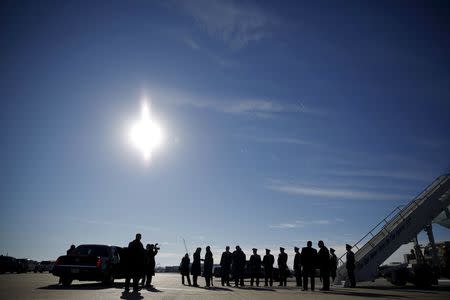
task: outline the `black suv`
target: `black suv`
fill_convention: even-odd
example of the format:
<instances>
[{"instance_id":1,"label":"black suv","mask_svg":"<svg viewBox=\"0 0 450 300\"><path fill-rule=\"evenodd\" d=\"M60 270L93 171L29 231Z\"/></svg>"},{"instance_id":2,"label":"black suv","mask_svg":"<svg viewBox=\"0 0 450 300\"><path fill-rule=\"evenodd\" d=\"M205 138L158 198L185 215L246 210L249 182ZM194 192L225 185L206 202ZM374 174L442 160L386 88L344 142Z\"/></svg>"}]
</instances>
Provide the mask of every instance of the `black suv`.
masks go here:
<instances>
[{"instance_id":1,"label":"black suv","mask_svg":"<svg viewBox=\"0 0 450 300\"><path fill-rule=\"evenodd\" d=\"M125 277L124 267L120 257L123 256L124 248L114 246L90 244L77 246L72 254L68 255L60 256L57 260L51 272L54 275L60 277L61 284L66 286L70 285L73 280L88 281L100 281L107 285L113 284L114 279L123 278Z\"/></svg>"}]
</instances>

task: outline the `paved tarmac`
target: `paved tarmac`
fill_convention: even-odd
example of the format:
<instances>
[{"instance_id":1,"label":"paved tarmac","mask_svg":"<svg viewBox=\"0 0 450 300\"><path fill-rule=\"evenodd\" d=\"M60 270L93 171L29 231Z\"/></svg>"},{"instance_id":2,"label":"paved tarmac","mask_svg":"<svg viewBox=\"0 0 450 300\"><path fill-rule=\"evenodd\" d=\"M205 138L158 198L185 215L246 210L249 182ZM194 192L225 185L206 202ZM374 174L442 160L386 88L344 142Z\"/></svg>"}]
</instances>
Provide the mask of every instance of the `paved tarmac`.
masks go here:
<instances>
[{"instance_id":1,"label":"paved tarmac","mask_svg":"<svg viewBox=\"0 0 450 300\"><path fill-rule=\"evenodd\" d=\"M287 287L258 288L247 286L243 288L222 287L217 278L214 283L215 287L209 289L203 288L195 288L182 285L179 274L157 273L154 282L155 288L151 290L143 289L136 293L131 292L127 294L123 293L124 280L117 280L113 287L105 288L100 283L75 281L70 287L66 288L57 285L58 278L50 274L30 273L26 274L0 274L0 299L165 299L273 299L350 299L354 300L363 299L450 299L450 282L444 282L438 287L428 290L419 290L411 286L399 288L391 285L384 280L378 280L373 283L366 283L355 289L334 286L330 292L310 291L304 292L294 286L294 282L290 281ZM317 287L320 288L320 282L317 280ZM198 282L204 284L203 278Z\"/></svg>"}]
</instances>

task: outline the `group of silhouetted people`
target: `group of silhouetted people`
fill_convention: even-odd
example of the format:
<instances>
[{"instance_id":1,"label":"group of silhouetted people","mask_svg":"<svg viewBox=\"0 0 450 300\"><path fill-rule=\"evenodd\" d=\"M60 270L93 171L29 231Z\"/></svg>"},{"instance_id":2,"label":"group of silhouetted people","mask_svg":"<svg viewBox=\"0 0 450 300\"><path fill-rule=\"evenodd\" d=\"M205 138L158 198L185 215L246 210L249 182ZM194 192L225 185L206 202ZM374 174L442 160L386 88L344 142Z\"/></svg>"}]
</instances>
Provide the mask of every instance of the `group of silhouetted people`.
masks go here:
<instances>
[{"instance_id":1,"label":"group of silhouetted people","mask_svg":"<svg viewBox=\"0 0 450 300\"><path fill-rule=\"evenodd\" d=\"M235 251L230 252L230 248L228 245L222 254L220 262L221 286L230 286L230 278L232 277L235 287L244 286L244 278L246 274L250 276L250 285L260 286L260 277L264 276L264 286L273 286L274 274L274 267L275 259L270 249L266 249L266 253L262 259L258 253L256 248L251 249L253 252L247 264L246 255L239 246L236 246ZM328 249L322 240L318 242L319 251L312 247L312 242L308 241L306 246L300 252L300 248L294 247L295 252L293 269L297 287L302 287L304 292L308 290L308 279L310 279L310 286L311 290L315 290L315 275L316 269L320 269L320 276L323 286L321 290L328 291L330 288L330 279L335 280L338 263L338 259L333 248ZM205 279L206 287L210 287L213 283L213 256L209 245L207 246L204 259L201 259L201 248L197 248L193 255L193 261L191 266L188 253L183 257L179 269L182 276L182 284L185 285L185 277L187 277L187 284L191 286L190 274L193 278L193 286L198 287L198 276L202 275ZM280 247L280 252L277 259L278 268L279 286L286 286L290 271L287 264L288 256L283 247ZM351 287L355 287L355 278L354 274L355 264L355 259L354 254L351 250L351 246L346 244L347 256L347 261L346 266L350 284ZM201 273L201 261L204 261L203 276Z\"/></svg>"},{"instance_id":2,"label":"group of silhouetted people","mask_svg":"<svg viewBox=\"0 0 450 300\"><path fill-rule=\"evenodd\" d=\"M129 243L128 248L123 248L123 252L121 256L123 264L125 268L125 291L129 292L130 282L133 278L133 290L137 291L139 286L139 282L142 278L142 286L152 287L152 278L155 274L155 257L159 251L158 244L147 244L145 250L141 241L141 234L137 233L135 239Z\"/></svg>"}]
</instances>

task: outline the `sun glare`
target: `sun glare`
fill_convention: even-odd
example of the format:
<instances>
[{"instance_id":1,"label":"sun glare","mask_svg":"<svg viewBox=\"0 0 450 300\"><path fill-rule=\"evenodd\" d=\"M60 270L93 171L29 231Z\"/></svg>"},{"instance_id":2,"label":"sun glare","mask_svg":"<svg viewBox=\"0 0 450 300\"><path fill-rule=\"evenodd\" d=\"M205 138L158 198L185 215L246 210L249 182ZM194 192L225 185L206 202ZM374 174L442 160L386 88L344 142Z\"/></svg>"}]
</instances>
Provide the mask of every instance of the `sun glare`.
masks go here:
<instances>
[{"instance_id":1,"label":"sun glare","mask_svg":"<svg viewBox=\"0 0 450 300\"><path fill-rule=\"evenodd\" d=\"M162 131L159 125L151 118L151 114L147 102L144 101L142 105L141 112L141 118L132 125L130 131L130 140L132 144L137 150L141 152L143 156L146 161L150 160L152 154L155 149L161 146L163 138L162 135Z\"/></svg>"}]
</instances>

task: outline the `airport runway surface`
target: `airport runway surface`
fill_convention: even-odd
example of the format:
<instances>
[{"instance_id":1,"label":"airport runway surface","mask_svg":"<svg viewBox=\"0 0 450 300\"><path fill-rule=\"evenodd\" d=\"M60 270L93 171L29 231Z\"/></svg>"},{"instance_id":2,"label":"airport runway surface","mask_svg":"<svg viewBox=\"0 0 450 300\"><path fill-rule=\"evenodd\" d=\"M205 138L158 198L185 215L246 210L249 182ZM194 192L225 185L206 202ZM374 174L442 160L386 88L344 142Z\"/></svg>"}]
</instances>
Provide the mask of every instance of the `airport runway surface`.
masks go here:
<instances>
[{"instance_id":1,"label":"airport runway surface","mask_svg":"<svg viewBox=\"0 0 450 300\"><path fill-rule=\"evenodd\" d=\"M372 283L366 283L360 287L354 289L333 286L330 292L311 291L303 292L295 287L293 282L288 282L288 287L259 288L247 286L243 288L222 287L216 278L214 287L209 289L203 288L195 288L182 285L179 274L157 273L154 282L155 288L151 290L143 289L136 293L131 292L127 294L123 293L124 280L117 280L113 287L105 288L99 283L75 281L70 287L66 288L57 285L58 279L52 275L47 273L41 274L30 273L26 274L0 274L0 299L165 299L263 299L350 299L354 300L363 299L450 299L450 282L444 282L438 287L428 290L420 290L410 286L400 288L391 285L382 279ZM204 280L200 280L200 284L204 284ZM321 283L317 281L317 288Z\"/></svg>"}]
</instances>

